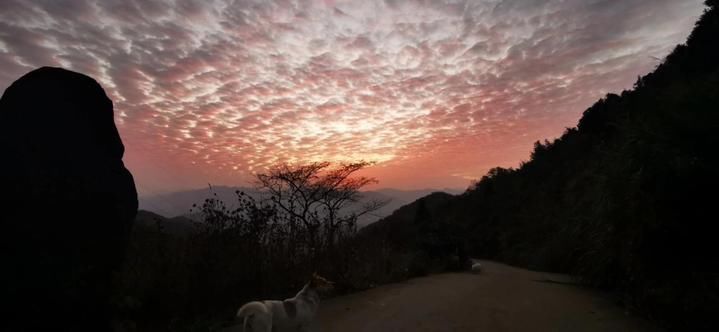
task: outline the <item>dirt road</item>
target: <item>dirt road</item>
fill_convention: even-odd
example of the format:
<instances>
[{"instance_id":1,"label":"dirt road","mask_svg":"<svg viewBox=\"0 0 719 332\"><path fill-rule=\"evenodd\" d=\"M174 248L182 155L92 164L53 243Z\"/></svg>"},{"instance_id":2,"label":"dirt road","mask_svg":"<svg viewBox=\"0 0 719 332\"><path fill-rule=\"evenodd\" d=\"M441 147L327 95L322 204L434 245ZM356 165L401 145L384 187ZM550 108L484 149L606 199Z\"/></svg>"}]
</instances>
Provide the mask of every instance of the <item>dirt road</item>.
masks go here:
<instances>
[{"instance_id":1,"label":"dirt road","mask_svg":"<svg viewBox=\"0 0 719 332\"><path fill-rule=\"evenodd\" d=\"M480 274L461 273L436 275L415 279L402 283L383 286L366 291L324 301L320 306L316 330L325 332L432 331L594 331L659 331L652 324L627 314L601 293L564 283L570 281L566 276L529 271L491 262L482 262L483 270Z\"/></svg>"}]
</instances>

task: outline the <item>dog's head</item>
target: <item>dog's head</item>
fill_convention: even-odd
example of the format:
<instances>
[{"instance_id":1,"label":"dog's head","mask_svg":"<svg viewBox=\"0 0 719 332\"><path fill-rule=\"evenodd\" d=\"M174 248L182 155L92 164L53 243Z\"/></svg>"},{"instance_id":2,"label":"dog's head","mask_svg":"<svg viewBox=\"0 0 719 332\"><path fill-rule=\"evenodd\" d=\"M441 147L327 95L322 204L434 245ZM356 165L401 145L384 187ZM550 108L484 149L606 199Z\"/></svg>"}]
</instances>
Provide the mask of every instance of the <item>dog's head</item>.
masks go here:
<instances>
[{"instance_id":1,"label":"dog's head","mask_svg":"<svg viewBox=\"0 0 719 332\"><path fill-rule=\"evenodd\" d=\"M313 288L320 291L328 291L333 289L334 287L334 282L328 280L322 277L316 273L313 273L310 279L309 285Z\"/></svg>"}]
</instances>

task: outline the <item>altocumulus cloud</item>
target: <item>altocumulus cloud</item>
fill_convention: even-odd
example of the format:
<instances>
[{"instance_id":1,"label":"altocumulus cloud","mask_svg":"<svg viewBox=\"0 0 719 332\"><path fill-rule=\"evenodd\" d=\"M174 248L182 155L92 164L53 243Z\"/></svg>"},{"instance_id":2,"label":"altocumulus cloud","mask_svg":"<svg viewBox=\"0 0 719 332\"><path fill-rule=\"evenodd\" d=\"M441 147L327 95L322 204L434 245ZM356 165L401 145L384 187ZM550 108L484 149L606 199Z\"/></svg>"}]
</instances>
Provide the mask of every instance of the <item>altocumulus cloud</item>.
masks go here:
<instances>
[{"instance_id":1,"label":"altocumulus cloud","mask_svg":"<svg viewBox=\"0 0 719 332\"><path fill-rule=\"evenodd\" d=\"M573 126L584 109L605 93L629 88L639 75L649 72L676 44L684 41L703 9L702 0L619 0L347 1L245 1L136 1L45 1L3 0L0 4L0 89L4 90L17 77L38 66L63 66L99 79L116 105L116 120L127 146L127 164L135 173L141 192L148 193L201 185L207 182L234 184L247 179L250 174L278 162L367 159L380 162L370 173L381 178L385 186L462 186L495 165L512 166L528 156L534 140L559 136L565 127Z\"/></svg>"}]
</instances>

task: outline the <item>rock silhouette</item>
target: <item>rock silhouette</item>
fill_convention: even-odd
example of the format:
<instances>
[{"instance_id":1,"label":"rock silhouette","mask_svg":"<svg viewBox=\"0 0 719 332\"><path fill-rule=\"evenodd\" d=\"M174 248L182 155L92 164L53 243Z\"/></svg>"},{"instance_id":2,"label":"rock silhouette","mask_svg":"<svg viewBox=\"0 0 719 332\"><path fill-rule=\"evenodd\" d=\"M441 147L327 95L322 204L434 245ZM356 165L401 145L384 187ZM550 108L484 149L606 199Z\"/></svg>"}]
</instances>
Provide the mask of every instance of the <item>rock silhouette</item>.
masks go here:
<instances>
[{"instance_id":1,"label":"rock silhouette","mask_svg":"<svg viewBox=\"0 0 719 332\"><path fill-rule=\"evenodd\" d=\"M4 331L49 329L58 330L109 330L110 322L109 298L113 272L120 266L137 208L137 194L132 176L122 162L124 147L114 123L112 103L98 83L88 76L58 68L43 67L26 74L8 87L0 100L0 148L3 158L0 168L0 187L2 191L2 226L1 230L3 265L1 297L6 311L0 329Z\"/></svg>"}]
</instances>

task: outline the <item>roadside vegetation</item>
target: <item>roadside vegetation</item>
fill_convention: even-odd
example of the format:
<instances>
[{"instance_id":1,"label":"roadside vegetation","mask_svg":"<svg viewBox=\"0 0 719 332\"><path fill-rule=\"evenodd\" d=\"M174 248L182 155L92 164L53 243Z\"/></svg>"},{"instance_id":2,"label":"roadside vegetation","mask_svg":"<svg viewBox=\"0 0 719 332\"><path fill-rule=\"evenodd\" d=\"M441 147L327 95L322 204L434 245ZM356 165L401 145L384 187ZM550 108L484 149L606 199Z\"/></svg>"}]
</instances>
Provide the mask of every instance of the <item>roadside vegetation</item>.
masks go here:
<instances>
[{"instance_id":1,"label":"roadside vegetation","mask_svg":"<svg viewBox=\"0 0 719 332\"><path fill-rule=\"evenodd\" d=\"M243 303L251 300L289 298L300 289L314 271L336 282L336 294L372 287L379 284L397 281L443 269L425 264L433 260L439 264L439 250L433 233L425 240L418 240L425 248L420 252L394 245L390 239L361 235L357 228L357 219L382 207L387 202L362 200L360 189L378 180L355 175L371 163L365 162L338 164L322 162L301 165L280 165L256 176L256 189L262 194L259 198L237 190L235 201L225 202L214 196L194 206L192 213L199 213L201 221L192 224L192 229L184 233L168 232L169 222L158 216L149 216L156 221L136 225L125 268L118 281L120 285L116 300L119 324L142 330L212 330L232 323L234 312Z\"/></svg>"}]
</instances>

